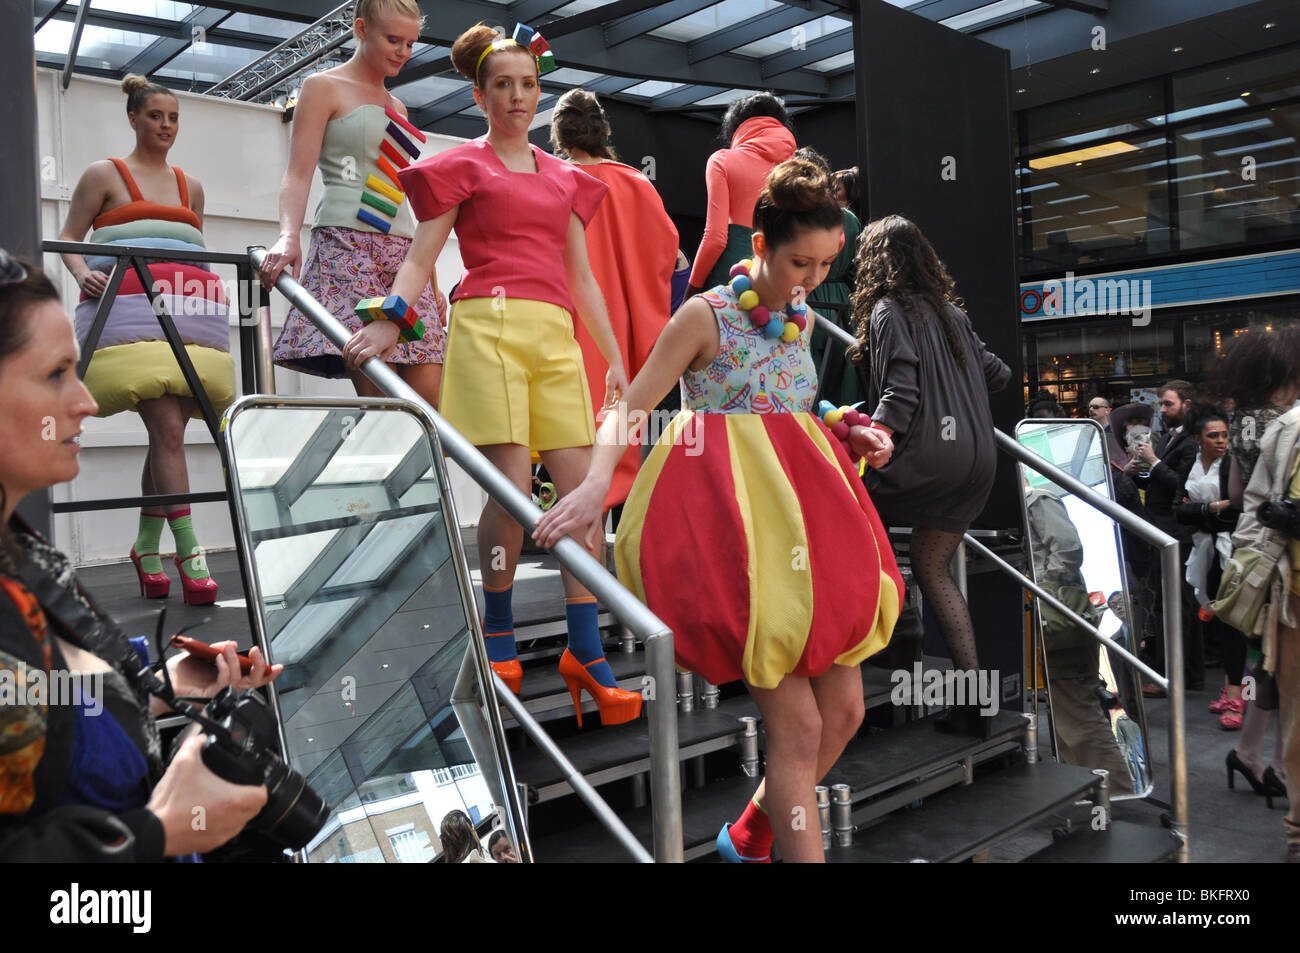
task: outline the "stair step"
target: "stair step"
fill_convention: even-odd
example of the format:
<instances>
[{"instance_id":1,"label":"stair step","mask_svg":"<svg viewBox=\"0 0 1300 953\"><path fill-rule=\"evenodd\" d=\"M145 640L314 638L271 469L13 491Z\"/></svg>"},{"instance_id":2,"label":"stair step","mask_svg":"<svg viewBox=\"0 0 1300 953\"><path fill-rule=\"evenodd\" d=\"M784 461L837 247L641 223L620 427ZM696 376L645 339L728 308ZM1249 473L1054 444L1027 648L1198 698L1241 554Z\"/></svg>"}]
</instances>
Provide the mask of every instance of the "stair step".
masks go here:
<instances>
[{"instance_id":1,"label":"stair step","mask_svg":"<svg viewBox=\"0 0 1300 953\"><path fill-rule=\"evenodd\" d=\"M1021 764L980 777L973 783L928 799L918 808L898 812L877 825L855 832L855 844L846 848L834 846L827 856L828 862L851 863L924 861L934 863L960 862L1080 798L1093 788L1099 779L1087 768L1048 762Z\"/></svg>"},{"instance_id":2,"label":"stair step","mask_svg":"<svg viewBox=\"0 0 1300 953\"><path fill-rule=\"evenodd\" d=\"M577 770L594 786L649 771L649 721L644 715L637 721L610 727L600 727L597 719L590 722L580 735L557 741L564 753ZM738 719L747 715L758 716L757 708L747 695L721 701L718 708L678 716L678 745L680 760L735 746L743 729ZM511 757L516 777L536 790L539 802L571 794L572 789L557 766L537 748L531 747L521 752L512 752Z\"/></svg>"},{"instance_id":3,"label":"stair step","mask_svg":"<svg viewBox=\"0 0 1300 953\"><path fill-rule=\"evenodd\" d=\"M1000 712L994 716L990 739L984 740L966 735L945 734L934 729L938 714L855 739L849 744L823 783L828 787L837 784L848 784L852 791L852 801L856 803L930 774L946 766L1020 740L1024 730L1024 718L1020 713Z\"/></svg>"},{"instance_id":4,"label":"stair step","mask_svg":"<svg viewBox=\"0 0 1300 953\"><path fill-rule=\"evenodd\" d=\"M687 790L682 797L684 859L688 861L714 852L716 837L723 824L736 819L757 787L758 778L738 777L713 782L703 788ZM531 840L538 862L575 863L607 863L628 861L629 855L604 826L594 821ZM631 832L647 849L652 851L652 810L647 806L619 815Z\"/></svg>"},{"instance_id":5,"label":"stair step","mask_svg":"<svg viewBox=\"0 0 1300 953\"><path fill-rule=\"evenodd\" d=\"M1162 827L1112 819L1106 830L1094 830L1085 824L1080 829L1023 859L1021 863L1156 863L1168 860L1175 855L1180 845L1179 839L1169 830Z\"/></svg>"}]
</instances>

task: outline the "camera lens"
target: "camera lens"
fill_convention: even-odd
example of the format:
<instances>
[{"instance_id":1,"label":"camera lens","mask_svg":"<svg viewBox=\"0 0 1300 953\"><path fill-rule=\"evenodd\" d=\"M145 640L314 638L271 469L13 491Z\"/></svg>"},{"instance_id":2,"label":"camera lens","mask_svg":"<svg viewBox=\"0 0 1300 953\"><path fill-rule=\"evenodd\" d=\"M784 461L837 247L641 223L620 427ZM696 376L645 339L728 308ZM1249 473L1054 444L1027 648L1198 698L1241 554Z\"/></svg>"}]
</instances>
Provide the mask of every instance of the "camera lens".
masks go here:
<instances>
[{"instance_id":1,"label":"camera lens","mask_svg":"<svg viewBox=\"0 0 1300 953\"><path fill-rule=\"evenodd\" d=\"M268 793L267 803L251 825L294 851L305 847L323 827L329 815L329 809L322 799L308 784L305 777L269 754L263 756L265 764L265 783Z\"/></svg>"}]
</instances>

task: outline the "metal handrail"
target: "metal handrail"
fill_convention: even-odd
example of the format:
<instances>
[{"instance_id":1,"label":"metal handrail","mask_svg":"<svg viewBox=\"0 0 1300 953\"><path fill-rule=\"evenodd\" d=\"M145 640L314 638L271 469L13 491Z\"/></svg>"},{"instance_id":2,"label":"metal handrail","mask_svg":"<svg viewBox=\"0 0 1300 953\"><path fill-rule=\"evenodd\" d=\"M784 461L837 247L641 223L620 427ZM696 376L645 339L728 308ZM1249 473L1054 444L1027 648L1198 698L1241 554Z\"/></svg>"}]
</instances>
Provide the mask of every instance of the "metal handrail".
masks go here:
<instances>
[{"instance_id":1,"label":"metal handrail","mask_svg":"<svg viewBox=\"0 0 1300 953\"><path fill-rule=\"evenodd\" d=\"M1170 708L1168 732L1171 780L1170 813L1171 829L1179 839L1178 861L1185 862L1189 860L1187 843L1188 801L1181 623L1182 616L1180 558L1178 541L1018 443L1011 437L994 427L994 438L999 449L1035 471L1049 478L1160 551L1161 555L1164 636L1167 677L1161 677L1125 649L1117 645L968 534L963 541L990 558L1024 588L1068 615L1111 651L1123 657L1167 691ZM818 321L828 333L846 345L854 344L853 336L819 314Z\"/></svg>"},{"instance_id":2,"label":"metal handrail","mask_svg":"<svg viewBox=\"0 0 1300 953\"><path fill-rule=\"evenodd\" d=\"M566 537L550 549L560 563L645 643L647 671L646 696L648 707L654 857L657 862L683 862L683 841L675 693L675 663L672 631L574 540ZM527 529L535 525L543 511L376 355L363 363L360 370L388 396L401 398L419 406L433 422L445 452L514 519ZM274 286L337 347L343 349L352 334L289 274L283 271ZM514 713L517 700L498 678L495 682L497 696ZM623 833L611 825L611 819L626 831L615 815L596 809L598 818L623 842ZM558 750L543 749L567 775L577 772ZM266 254L265 246L248 246L248 258L258 270ZM579 784L574 789L587 800ZM589 796L599 800L593 789Z\"/></svg>"}]
</instances>

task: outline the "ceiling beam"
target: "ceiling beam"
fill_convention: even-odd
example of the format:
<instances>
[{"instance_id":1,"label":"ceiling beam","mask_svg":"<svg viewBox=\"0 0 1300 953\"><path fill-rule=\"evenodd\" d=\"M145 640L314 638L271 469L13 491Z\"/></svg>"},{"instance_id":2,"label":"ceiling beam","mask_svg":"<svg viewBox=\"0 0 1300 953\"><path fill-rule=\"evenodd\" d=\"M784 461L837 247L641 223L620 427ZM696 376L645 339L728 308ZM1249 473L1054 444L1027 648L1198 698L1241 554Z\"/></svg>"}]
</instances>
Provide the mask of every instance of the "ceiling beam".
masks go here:
<instances>
[{"instance_id":1,"label":"ceiling beam","mask_svg":"<svg viewBox=\"0 0 1300 953\"><path fill-rule=\"evenodd\" d=\"M604 33L607 47L614 47L636 37L712 6L717 0L670 0L670 2L648 5L652 8L611 23L607 17Z\"/></svg>"},{"instance_id":2,"label":"ceiling beam","mask_svg":"<svg viewBox=\"0 0 1300 953\"><path fill-rule=\"evenodd\" d=\"M550 21L542 29L543 35L548 38L570 35L588 27L605 25L620 18L633 16L660 5L654 0L616 0L590 10Z\"/></svg>"},{"instance_id":3,"label":"ceiling beam","mask_svg":"<svg viewBox=\"0 0 1300 953\"><path fill-rule=\"evenodd\" d=\"M802 49L794 49L778 54L766 57L761 60L761 73L766 80L775 77L851 50L853 46L853 30L848 28L810 42Z\"/></svg>"},{"instance_id":4,"label":"ceiling beam","mask_svg":"<svg viewBox=\"0 0 1300 953\"><path fill-rule=\"evenodd\" d=\"M65 4L68 0L35 0L33 7L34 16L38 19L34 26L33 34L37 33Z\"/></svg>"},{"instance_id":5,"label":"ceiling beam","mask_svg":"<svg viewBox=\"0 0 1300 953\"><path fill-rule=\"evenodd\" d=\"M727 89L714 86L692 84L654 98L651 103L650 112L656 112L686 106L722 93Z\"/></svg>"},{"instance_id":6,"label":"ceiling beam","mask_svg":"<svg viewBox=\"0 0 1300 953\"><path fill-rule=\"evenodd\" d=\"M1110 8L1110 0L1044 0L1044 2L1057 7L1076 10L1080 12L1106 14Z\"/></svg>"},{"instance_id":7,"label":"ceiling beam","mask_svg":"<svg viewBox=\"0 0 1300 953\"><path fill-rule=\"evenodd\" d=\"M506 19L513 22L506 28L511 30L514 22L522 22L533 26L535 21L566 5L570 0L518 0L502 8L507 14Z\"/></svg>"},{"instance_id":8,"label":"ceiling beam","mask_svg":"<svg viewBox=\"0 0 1300 953\"><path fill-rule=\"evenodd\" d=\"M165 65L195 43L199 36L204 37L205 42L217 42L216 37L208 37L208 32L233 15L229 11L200 7L195 9L182 28L188 25L188 33L180 37L161 37L122 67L122 72L126 74L137 73L147 76Z\"/></svg>"},{"instance_id":9,"label":"ceiling beam","mask_svg":"<svg viewBox=\"0 0 1300 953\"><path fill-rule=\"evenodd\" d=\"M812 10L788 5L759 15L744 22L736 24L710 34L688 44L688 61L694 64L818 18L824 14Z\"/></svg>"}]
</instances>

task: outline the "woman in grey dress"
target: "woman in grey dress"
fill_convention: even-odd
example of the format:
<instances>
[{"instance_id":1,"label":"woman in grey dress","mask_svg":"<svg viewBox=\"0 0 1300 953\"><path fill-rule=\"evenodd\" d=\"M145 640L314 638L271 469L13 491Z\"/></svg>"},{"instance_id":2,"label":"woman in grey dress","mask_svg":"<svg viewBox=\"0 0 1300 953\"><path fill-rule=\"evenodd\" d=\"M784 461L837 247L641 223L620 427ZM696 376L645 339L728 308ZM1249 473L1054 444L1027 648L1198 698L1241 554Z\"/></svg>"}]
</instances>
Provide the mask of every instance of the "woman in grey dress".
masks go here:
<instances>
[{"instance_id":1,"label":"woman in grey dress","mask_svg":"<svg viewBox=\"0 0 1300 953\"><path fill-rule=\"evenodd\" d=\"M972 623L966 601L949 573L949 564L968 527L983 508L993 483L997 459L988 394L1003 389L1012 375L1008 366L984 346L961 307L948 271L920 230L904 217L892 215L868 224L859 242L856 261L858 288L853 297L854 321L858 337L854 358L868 364L867 403L874 424L890 432L896 449L889 465L866 472L866 485L885 526L911 526L910 554L914 576L937 620L955 667L965 671L979 668ZM976 718L977 708L965 708L940 724L946 730L987 732L989 720Z\"/></svg>"}]
</instances>

